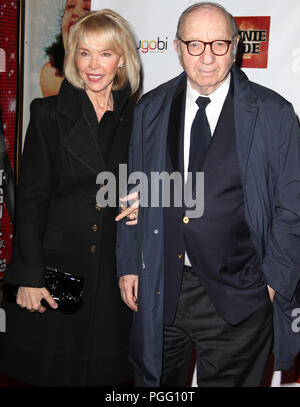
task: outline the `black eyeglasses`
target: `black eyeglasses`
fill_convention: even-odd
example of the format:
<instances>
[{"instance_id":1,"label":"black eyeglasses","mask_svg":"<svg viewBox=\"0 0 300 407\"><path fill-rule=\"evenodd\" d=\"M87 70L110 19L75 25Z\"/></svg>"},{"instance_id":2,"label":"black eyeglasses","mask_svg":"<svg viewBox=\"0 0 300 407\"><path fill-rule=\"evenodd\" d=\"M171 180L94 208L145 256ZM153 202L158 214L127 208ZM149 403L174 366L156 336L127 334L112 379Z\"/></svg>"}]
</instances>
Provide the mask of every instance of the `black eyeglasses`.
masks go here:
<instances>
[{"instance_id":1,"label":"black eyeglasses","mask_svg":"<svg viewBox=\"0 0 300 407\"><path fill-rule=\"evenodd\" d=\"M210 45L211 50L214 55L218 56L222 56L226 54L228 52L229 46L232 42L232 40L217 40L209 42L206 42L198 40L185 41L178 37L179 40L185 44L190 55L194 56L198 56L202 54L204 51L206 47L206 45Z\"/></svg>"}]
</instances>

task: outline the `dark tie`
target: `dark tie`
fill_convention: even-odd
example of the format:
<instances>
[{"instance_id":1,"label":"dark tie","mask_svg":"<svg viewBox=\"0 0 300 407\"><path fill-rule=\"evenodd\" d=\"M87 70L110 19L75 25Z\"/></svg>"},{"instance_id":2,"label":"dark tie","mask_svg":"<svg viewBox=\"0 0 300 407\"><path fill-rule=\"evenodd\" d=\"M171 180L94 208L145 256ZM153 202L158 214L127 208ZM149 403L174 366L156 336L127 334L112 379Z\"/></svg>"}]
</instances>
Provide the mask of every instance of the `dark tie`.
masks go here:
<instances>
[{"instance_id":1,"label":"dark tie","mask_svg":"<svg viewBox=\"0 0 300 407\"><path fill-rule=\"evenodd\" d=\"M199 96L196 102L199 107L192 124L191 130L190 145L189 160L188 171L193 173L201 171L200 170L203 162L211 139L211 133L205 110L206 106L211 102L210 98L204 97Z\"/></svg>"}]
</instances>

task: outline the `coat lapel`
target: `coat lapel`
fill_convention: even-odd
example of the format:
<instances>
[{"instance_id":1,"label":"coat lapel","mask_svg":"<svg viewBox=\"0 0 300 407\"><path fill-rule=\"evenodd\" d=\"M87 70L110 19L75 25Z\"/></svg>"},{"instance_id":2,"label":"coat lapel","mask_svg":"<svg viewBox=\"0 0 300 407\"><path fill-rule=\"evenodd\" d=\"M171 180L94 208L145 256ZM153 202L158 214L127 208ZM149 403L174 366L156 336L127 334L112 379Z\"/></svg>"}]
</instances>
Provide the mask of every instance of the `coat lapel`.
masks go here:
<instances>
[{"instance_id":1,"label":"coat lapel","mask_svg":"<svg viewBox=\"0 0 300 407\"><path fill-rule=\"evenodd\" d=\"M237 142L237 147L243 179L243 183L244 185L247 172L248 160L254 134L257 115L258 113L257 97L253 92L245 75L245 74L234 65L232 69L234 84L234 101L235 123Z\"/></svg>"},{"instance_id":2,"label":"coat lapel","mask_svg":"<svg viewBox=\"0 0 300 407\"><path fill-rule=\"evenodd\" d=\"M83 112L82 103L82 91L75 88L64 79L58 98L57 110L73 122L73 126L61 138L61 143L70 153L75 158L96 175L100 172L106 169L105 162L99 149L90 124L88 119Z\"/></svg>"},{"instance_id":3,"label":"coat lapel","mask_svg":"<svg viewBox=\"0 0 300 407\"><path fill-rule=\"evenodd\" d=\"M186 89L186 78L184 77L180 82L178 86L174 95L171 107L169 119L168 133L167 144L167 154L169 154L170 159L172 168L169 169L172 171L180 171L183 175L184 169L184 164L183 159L184 153L183 151L184 133L185 101Z\"/></svg>"},{"instance_id":4,"label":"coat lapel","mask_svg":"<svg viewBox=\"0 0 300 407\"><path fill-rule=\"evenodd\" d=\"M65 148L69 151L72 156L82 163L85 167L89 168L96 175L100 172L106 170L105 162L101 153L99 149L94 135L90 126L87 121L84 114L82 113L73 127L61 138L61 142Z\"/></svg>"}]
</instances>

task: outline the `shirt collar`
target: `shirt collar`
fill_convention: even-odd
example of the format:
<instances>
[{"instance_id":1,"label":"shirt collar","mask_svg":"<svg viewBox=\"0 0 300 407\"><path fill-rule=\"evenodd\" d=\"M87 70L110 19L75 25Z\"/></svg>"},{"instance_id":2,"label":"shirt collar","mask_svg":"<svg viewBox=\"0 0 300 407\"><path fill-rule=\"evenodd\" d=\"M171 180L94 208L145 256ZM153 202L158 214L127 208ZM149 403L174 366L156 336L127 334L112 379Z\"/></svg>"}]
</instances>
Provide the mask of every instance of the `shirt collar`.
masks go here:
<instances>
[{"instance_id":1,"label":"shirt collar","mask_svg":"<svg viewBox=\"0 0 300 407\"><path fill-rule=\"evenodd\" d=\"M230 72L224 81L214 92L209 95L202 95L200 94L192 88L188 80L187 81L187 90L186 95L187 101L187 105L191 107L191 106L195 106L196 101L199 96L208 97L211 99L211 104L213 104L216 102L220 102L220 103L224 102L229 90L231 77L231 73Z\"/></svg>"}]
</instances>

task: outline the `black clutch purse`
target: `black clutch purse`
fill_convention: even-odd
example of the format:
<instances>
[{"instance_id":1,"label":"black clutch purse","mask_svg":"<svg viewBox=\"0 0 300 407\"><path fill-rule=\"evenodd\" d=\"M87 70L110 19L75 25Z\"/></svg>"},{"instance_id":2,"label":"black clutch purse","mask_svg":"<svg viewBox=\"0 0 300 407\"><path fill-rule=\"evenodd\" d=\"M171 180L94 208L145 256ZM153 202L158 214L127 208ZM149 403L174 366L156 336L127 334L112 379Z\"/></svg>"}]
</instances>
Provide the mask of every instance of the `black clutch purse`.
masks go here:
<instances>
[{"instance_id":1,"label":"black clutch purse","mask_svg":"<svg viewBox=\"0 0 300 407\"><path fill-rule=\"evenodd\" d=\"M45 286L53 298L58 303L58 308L53 309L44 298L41 300L41 304L46 308L66 314L72 314L79 310L82 306L82 296L83 292L84 278L75 276L68 273L64 273L59 271L55 268L46 267L44 275L45 281ZM5 299L9 302L15 302L16 300L17 292L19 287L17 286L4 283L2 289Z\"/></svg>"}]
</instances>

